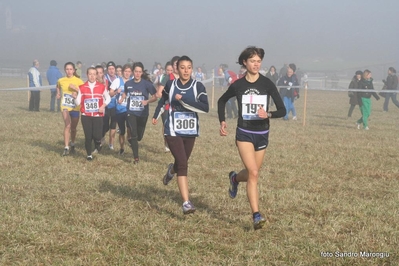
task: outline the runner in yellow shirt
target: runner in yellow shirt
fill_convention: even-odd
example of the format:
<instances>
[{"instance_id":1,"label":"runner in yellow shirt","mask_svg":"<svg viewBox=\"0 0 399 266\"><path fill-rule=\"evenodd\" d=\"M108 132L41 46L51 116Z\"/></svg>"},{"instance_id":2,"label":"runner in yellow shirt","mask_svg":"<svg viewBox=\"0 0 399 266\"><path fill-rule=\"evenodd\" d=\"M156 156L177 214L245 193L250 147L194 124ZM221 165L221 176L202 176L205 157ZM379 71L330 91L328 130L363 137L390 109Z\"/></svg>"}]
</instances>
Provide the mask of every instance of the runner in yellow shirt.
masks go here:
<instances>
[{"instance_id":1,"label":"runner in yellow shirt","mask_svg":"<svg viewBox=\"0 0 399 266\"><path fill-rule=\"evenodd\" d=\"M65 126L64 129L64 141L65 147L62 156L66 156L70 153L75 153L75 146L76 130L79 120L79 113L80 106L76 106L75 101L72 94L79 91L79 86L85 83L79 78L75 75L75 65L71 62L67 62L64 67L66 75L65 77L59 79L57 85L57 99L61 99L61 111ZM70 139L72 141L69 143Z\"/></svg>"}]
</instances>

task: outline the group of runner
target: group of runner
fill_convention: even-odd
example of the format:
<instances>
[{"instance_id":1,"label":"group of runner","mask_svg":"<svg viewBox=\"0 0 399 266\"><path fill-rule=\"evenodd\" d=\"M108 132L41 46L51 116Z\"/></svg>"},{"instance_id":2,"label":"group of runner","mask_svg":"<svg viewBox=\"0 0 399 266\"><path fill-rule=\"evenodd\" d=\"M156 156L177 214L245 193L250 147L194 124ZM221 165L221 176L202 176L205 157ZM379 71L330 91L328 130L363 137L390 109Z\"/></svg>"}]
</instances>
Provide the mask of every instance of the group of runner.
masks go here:
<instances>
[{"instance_id":1,"label":"group of runner","mask_svg":"<svg viewBox=\"0 0 399 266\"><path fill-rule=\"evenodd\" d=\"M71 61L65 64L66 76L57 82L57 97L61 99L61 108L65 124L64 133L64 156L74 151L76 132L80 110L85 137L85 146L88 160L93 160L92 141L95 145L94 151L100 152L105 132L110 129L109 147L113 149L112 132L118 123L119 129L120 154L124 154L124 132L130 132L129 140L133 153L134 163L139 163L138 143L143 137L149 113L148 104L159 100L152 119L152 124L157 124L159 118L162 117L165 150L170 150L175 162L169 164L163 180L164 185L168 185L175 175L183 203L182 208L184 214L194 213L196 209L189 196L188 181L188 161L199 133L199 113L206 113L210 110L205 86L193 76L193 61L187 56L175 56L165 67L166 73L160 78L156 88L149 79L142 63L138 62L121 67L120 74L116 75L116 65L112 62L107 63L107 75L103 75L103 66L87 68L88 81L84 82L74 75L76 69ZM238 63L246 68L246 75L231 85L218 101L218 112L221 136L227 136L227 125L225 117L225 104L232 96L237 98L239 113L236 132L236 145L244 166L238 173L231 171L228 176L230 185L229 194L231 198L236 198L239 183L247 181L247 194L253 217L254 230L262 228L266 221L259 211L259 195L257 185L261 168L268 142L270 118L281 118L287 113L284 104L274 83L259 73L265 50L255 47L247 47L239 56ZM276 106L276 111L270 112L268 108L271 98Z\"/></svg>"}]
</instances>

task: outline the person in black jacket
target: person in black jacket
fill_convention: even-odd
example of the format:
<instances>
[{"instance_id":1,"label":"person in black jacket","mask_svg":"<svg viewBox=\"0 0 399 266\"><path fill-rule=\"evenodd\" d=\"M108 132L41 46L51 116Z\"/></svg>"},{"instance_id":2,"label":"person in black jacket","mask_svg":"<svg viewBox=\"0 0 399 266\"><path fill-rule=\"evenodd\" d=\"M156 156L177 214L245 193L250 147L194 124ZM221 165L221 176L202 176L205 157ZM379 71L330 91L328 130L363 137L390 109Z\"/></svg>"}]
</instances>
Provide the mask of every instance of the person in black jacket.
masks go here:
<instances>
[{"instance_id":1,"label":"person in black jacket","mask_svg":"<svg viewBox=\"0 0 399 266\"><path fill-rule=\"evenodd\" d=\"M386 80L383 80L384 85L385 85L387 90L397 90L398 84L398 77L396 76L396 72L395 68L391 67L388 70L388 75ZM383 107L383 111L388 112L388 108L389 100L392 99L392 101L399 109L399 102L396 97L396 93L385 93L385 99Z\"/></svg>"},{"instance_id":2,"label":"person in black jacket","mask_svg":"<svg viewBox=\"0 0 399 266\"><path fill-rule=\"evenodd\" d=\"M371 76L371 71L366 69L367 70L364 70L362 78L359 82L359 89L366 90L371 90L369 91L363 91L358 93L358 100L360 97L361 103L360 107L362 115L362 116L357 122L357 128L360 129L360 125L364 124L363 125L363 129L368 130L369 130L368 123L368 117L370 116L371 112L371 96L375 97L376 100L379 100L380 98L374 90L373 81L372 77ZM359 103L360 105L360 100Z\"/></svg>"},{"instance_id":3,"label":"person in black jacket","mask_svg":"<svg viewBox=\"0 0 399 266\"><path fill-rule=\"evenodd\" d=\"M348 118L350 118L356 105L359 105L357 94L359 92L349 91L348 90L348 95L350 99L349 101L350 107L348 113ZM348 88L351 89L358 89L359 87L359 83L362 77L363 72L359 70L357 71L356 71L355 75L351 81Z\"/></svg>"},{"instance_id":4,"label":"person in black jacket","mask_svg":"<svg viewBox=\"0 0 399 266\"><path fill-rule=\"evenodd\" d=\"M296 114L296 110L294 104L295 99L299 98L299 87L298 89L299 83L297 77L295 73L296 68L295 64L289 64L286 75L279 79L278 84L280 88L280 94L283 100L286 110L286 115L284 116L284 120L288 120L289 118L288 119L289 112L292 112L292 118L293 120L297 120Z\"/></svg>"}]
</instances>

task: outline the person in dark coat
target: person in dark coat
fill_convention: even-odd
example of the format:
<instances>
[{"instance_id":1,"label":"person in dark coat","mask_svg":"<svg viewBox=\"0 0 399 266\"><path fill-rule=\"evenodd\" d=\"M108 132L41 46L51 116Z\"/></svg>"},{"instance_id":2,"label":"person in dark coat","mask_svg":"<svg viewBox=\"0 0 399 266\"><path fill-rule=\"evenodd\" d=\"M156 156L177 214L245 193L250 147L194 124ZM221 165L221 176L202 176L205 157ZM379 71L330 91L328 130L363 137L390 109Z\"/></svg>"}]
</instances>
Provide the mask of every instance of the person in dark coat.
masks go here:
<instances>
[{"instance_id":1,"label":"person in dark coat","mask_svg":"<svg viewBox=\"0 0 399 266\"><path fill-rule=\"evenodd\" d=\"M385 85L387 90L397 90L398 84L398 78L396 75L396 69L392 67L391 66L388 70L388 75L386 80L383 80L384 85ZM383 111L388 112L388 105L391 98L392 98L392 102L396 105L395 106L399 108L399 102L396 97L397 97L397 94L395 93L384 93L385 100L384 103L383 107Z\"/></svg>"},{"instance_id":2,"label":"person in dark coat","mask_svg":"<svg viewBox=\"0 0 399 266\"><path fill-rule=\"evenodd\" d=\"M360 107L357 95L357 92L352 91L348 91L348 95L350 99L349 101L350 107L348 113L348 118L350 118L356 105L359 105ZM348 88L351 89L358 89L359 87L359 81L361 80L363 72L359 70L355 72L355 74L350 83Z\"/></svg>"}]
</instances>

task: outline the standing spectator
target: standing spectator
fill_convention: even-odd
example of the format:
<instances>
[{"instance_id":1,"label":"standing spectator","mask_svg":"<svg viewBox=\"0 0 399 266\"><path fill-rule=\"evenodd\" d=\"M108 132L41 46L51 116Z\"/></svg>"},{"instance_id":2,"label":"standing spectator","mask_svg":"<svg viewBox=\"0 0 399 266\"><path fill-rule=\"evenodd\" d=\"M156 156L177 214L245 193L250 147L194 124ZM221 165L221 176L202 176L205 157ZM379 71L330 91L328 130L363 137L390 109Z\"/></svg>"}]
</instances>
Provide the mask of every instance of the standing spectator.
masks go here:
<instances>
[{"instance_id":1,"label":"standing spectator","mask_svg":"<svg viewBox=\"0 0 399 266\"><path fill-rule=\"evenodd\" d=\"M277 83L277 81L279 77L277 73L276 74L276 70L275 66L272 65L269 69L270 70L266 73L266 77L270 79L274 84L275 86Z\"/></svg>"},{"instance_id":2,"label":"standing spectator","mask_svg":"<svg viewBox=\"0 0 399 266\"><path fill-rule=\"evenodd\" d=\"M222 65L220 65L218 69L216 74L218 78L219 82L219 85L223 92L224 79L224 75Z\"/></svg>"},{"instance_id":3,"label":"standing spectator","mask_svg":"<svg viewBox=\"0 0 399 266\"><path fill-rule=\"evenodd\" d=\"M350 107L348 113L348 118L350 118L354 109L356 105L359 105L358 98L357 96L358 92L348 91L348 95L350 99L349 101ZM355 75L349 85L349 89L358 89L359 87L359 83L361 79L363 72L359 70L357 71L356 71Z\"/></svg>"},{"instance_id":4,"label":"standing spectator","mask_svg":"<svg viewBox=\"0 0 399 266\"><path fill-rule=\"evenodd\" d=\"M77 77L82 78L82 63L81 61L77 61L76 66L75 74Z\"/></svg>"},{"instance_id":5,"label":"standing spectator","mask_svg":"<svg viewBox=\"0 0 399 266\"><path fill-rule=\"evenodd\" d=\"M274 67L273 65L268 69L270 70L266 73L266 77L270 79L274 84L275 85L277 85L277 82L279 77L276 71L275 65ZM270 106L274 106L274 102L272 98L270 100Z\"/></svg>"},{"instance_id":6,"label":"standing spectator","mask_svg":"<svg viewBox=\"0 0 399 266\"><path fill-rule=\"evenodd\" d=\"M290 111L291 111L293 116L292 120L297 120L296 114L296 110L294 105L294 101L296 97L299 97L299 89L297 88L291 88L294 86L299 86L299 84L296 76L294 73L296 69L296 68L295 64L289 64L286 75L279 79L278 84L278 86L282 86L282 88L280 88L280 94L283 99L284 104L286 109L286 115L284 116L284 120L288 120L288 116Z\"/></svg>"},{"instance_id":7,"label":"standing spectator","mask_svg":"<svg viewBox=\"0 0 399 266\"><path fill-rule=\"evenodd\" d=\"M40 73L38 69L39 69L39 61L35 59L32 66L29 70L28 74L29 80L29 87L38 87L42 86L42 81ZM40 102L40 90L31 90L30 92L29 107L29 111L35 111L39 112Z\"/></svg>"},{"instance_id":8,"label":"standing spectator","mask_svg":"<svg viewBox=\"0 0 399 266\"><path fill-rule=\"evenodd\" d=\"M371 96L375 97L376 100L379 100L380 98L374 90L373 81L371 71L366 69L363 73L362 79L359 82L359 89L368 90L370 90L370 92L359 92L358 94L360 98L359 104L361 110L362 116L357 122L357 128L360 129L360 127L363 123L363 129L368 130L369 130L368 123L368 119L371 113Z\"/></svg>"},{"instance_id":9,"label":"standing spectator","mask_svg":"<svg viewBox=\"0 0 399 266\"><path fill-rule=\"evenodd\" d=\"M396 69L392 67L389 67L388 71L388 75L386 80L383 80L384 85L386 86L387 90L397 90L398 84L398 78L396 75ZM392 101L399 109L399 103L396 97L397 97L396 93L385 93L384 95L385 99L383 107L383 111L386 112L388 112L388 107L389 101L392 97Z\"/></svg>"},{"instance_id":10,"label":"standing spectator","mask_svg":"<svg viewBox=\"0 0 399 266\"><path fill-rule=\"evenodd\" d=\"M287 74L288 66L288 64L286 63L284 63L284 66L280 69L279 74L279 78L281 78Z\"/></svg>"},{"instance_id":11,"label":"standing spectator","mask_svg":"<svg viewBox=\"0 0 399 266\"><path fill-rule=\"evenodd\" d=\"M226 109L227 117L228 119L237 118L238 118L238 112L236 103L236 99L235 97L231 97L233 98L229 99L226 105ZM227 88L232 84L238 79L238 75L232 71L229 71L228 69L228 65L226 64L222 64L222 67L226 84L227 84Z\"/></svg>"},{"instance_id":12,"label":"standing spectator","mask_svg":"<svg viewBox=\"0 0 399 266\"><path fill-rule=\"evenodd\" d=\"M58 81L62 76L62 74L58 68L55 66L57 66L57 62L55 60L51 60L50 62L50 66L46 73L46 75L49 85L56 85ZM50 89L51 94L50 105L50 111L53 112L55 111L55 103L57 96L57 92L56 87ZM57 99L57 111L60 111L60 105L61 99Z\"/></svg>"}]
</instances>

